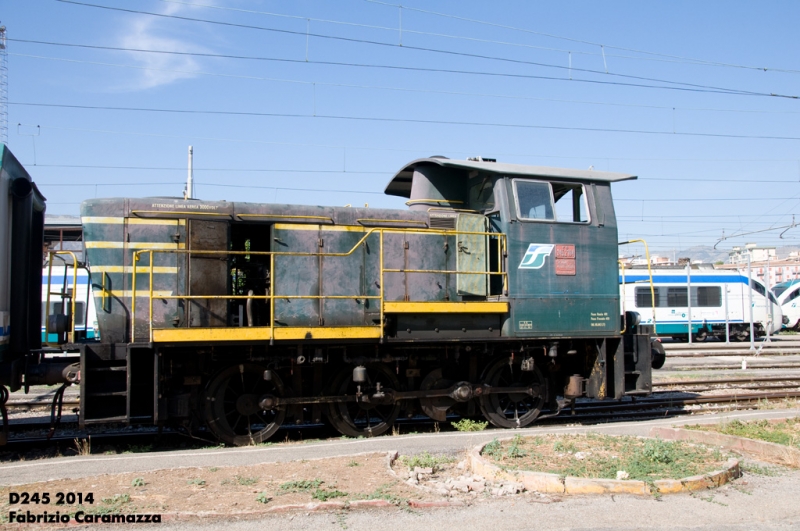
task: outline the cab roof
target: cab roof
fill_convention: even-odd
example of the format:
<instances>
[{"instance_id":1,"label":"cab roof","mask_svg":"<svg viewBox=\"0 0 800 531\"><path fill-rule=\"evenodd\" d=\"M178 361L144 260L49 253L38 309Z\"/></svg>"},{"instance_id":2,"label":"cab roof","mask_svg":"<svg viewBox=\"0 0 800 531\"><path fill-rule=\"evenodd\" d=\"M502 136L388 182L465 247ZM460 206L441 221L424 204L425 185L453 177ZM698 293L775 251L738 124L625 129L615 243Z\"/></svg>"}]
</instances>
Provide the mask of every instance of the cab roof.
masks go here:
<instances>
[{"instance_id":1,"label":"cab roof","mask_svg":"<svg viewBox=\"0 0 800 531\"><path fill-rule=\"evenodd\" d=\"M429 157L415 160L407 164L397 172L385 189L385 194L410 198L413 173L416 168L423 166L438 166L468 172L475 171L513 176L545 178L549 180L562 180L586 182L599 182L608 183L634 179L638 176L628 174L590 170L583 170L492 162L485 160L457 160L444 157Z\"/></svg>"}]
</instances>

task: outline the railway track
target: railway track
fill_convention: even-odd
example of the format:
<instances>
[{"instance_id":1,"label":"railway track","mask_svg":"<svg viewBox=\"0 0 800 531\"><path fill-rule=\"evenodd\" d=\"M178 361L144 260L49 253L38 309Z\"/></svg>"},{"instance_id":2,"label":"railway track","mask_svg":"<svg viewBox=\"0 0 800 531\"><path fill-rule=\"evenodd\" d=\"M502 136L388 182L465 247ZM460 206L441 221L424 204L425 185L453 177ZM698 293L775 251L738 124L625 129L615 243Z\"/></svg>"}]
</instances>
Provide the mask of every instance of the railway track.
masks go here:
<instances>
[{"instance_id":1,"label":"railway track","mask_svg":"<svg viewBox=\"0 0 800 531\"><path fill-rule=\"evenodd\" d=\"M771 356L779 356L800 355L800 342L792 341L781 341L777 340L768 342L756 342L755 351L751 350L749 342L739 343L709 342L691 343L662 343L668 358L695 357L738 356L756 356L760 355Z\"/></svg>"},{"instance_id":2,"label":"railway track","mask_svg":"<svg viewBox=\"0 0 800 531\"><path fill-rule=\"evenodd\" d=\"M678 391L685 396L675 396L676 391L658 391L649 397L628 399L621 402L607 403L599 401L577 403L574 408L562 411L561 415L542 420L533 426L578 423L600 423L612 421L641 420L719 411L722 405L728 410L752 408L754 403L800 398L800 389L796 384L793 390L758 392L735 392L722 395L687 396L690 392ZM94 444L117 444L121 442L131 445L160 440L164 442L193 439L200 446L218 446L218 442L211 440L210 435L202 431L193 437L178 431L153 427L131 427L97 426L82 431L75 422L63 423L52 438L45 436L51 423L32 420L27 422L12 424L10 437L5 450L13 452L27 447L52 445L62 443L70 444L77 440L91 439ZM314 438L339 437L330 428L321 424L307 424L298 426L287 425L281 428L274 440L306 440ZM400 433L419 432L438 432L441 428L450 429L446 423L438 423L426 417L416 417L411 419L397 419L396 428ZM800 378L769 377L722 380L713 380L714 384L752 382L800 381ZM656 385L660 387L683 386L686 382L668 381ZM453 415L452 420L459 418Z\"/></svg>"}]
</instances>

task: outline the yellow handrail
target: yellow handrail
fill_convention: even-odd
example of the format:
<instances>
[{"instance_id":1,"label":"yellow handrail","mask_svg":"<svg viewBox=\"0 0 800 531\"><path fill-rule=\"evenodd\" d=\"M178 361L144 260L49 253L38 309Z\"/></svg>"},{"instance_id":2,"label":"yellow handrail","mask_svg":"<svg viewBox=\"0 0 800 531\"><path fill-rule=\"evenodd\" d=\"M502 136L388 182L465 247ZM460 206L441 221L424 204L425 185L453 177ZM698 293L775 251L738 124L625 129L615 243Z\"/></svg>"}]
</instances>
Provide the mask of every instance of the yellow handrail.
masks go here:
<instances>
[{"instance_id":1,"label":"yellow handrail","mask_svg":"<svg viewBox=\"0 0 800 531\"><path fill-rule=\"evenodd\" d=\"M77 289L77 266L78 262L75 253L71 251L50 251L48 254L48 279L46 303L45 314L45 344L52 345L49 340L50 326L49 320L50 312L50 301L52 277L52 257L58 255L68 255L72 257L73 279L72 285L73 287L73 293L71 297L71 307L70 314L72 318L70 329L68 333L68 342L74 342L76 301ZM64 298L67 294L66 277L66 268L65 270L65 284L62 288L61 294L62 313L64 310ZM65 268L70 267L64 260Z\"/></svg>"},{"instance_id":2,"label":"yellow handrail","mask_svg":"<svg viewBox=\"0 0 800 531\"><path fill-rule=\"evenodd\" d=\"M149 340L153 342L153 298L191 300L197 299L256 300L270 300L270 337L274 337L275 319L275 299L306 299L310 300L333 299L380 299L380 318L381 338L384 332L384 310L383 306L385 277L385 273L417 273L458 274L499 275L503 277L504 293L508 285L508 273L504 269L503 256L507 243L505 234L490 232L473 232L431 229L410 229L379 227L369 229L349 251L338 253L325 253L278 251L232 251L176 249L140 249L133 252L131 304L131 342L135 342L136 302L137 294L137 266L142 254L147 253L149 258L148 273L149 278L148 295L148 316ZM154 287L153 278L155 253L202 255L249 255L270 257L270 270L275 271L275 256L301 256L344 257L352 255L373 233L378 233L380 252L380 295L281 295L276 293L275 285L271 287L269 295L160 295L154 298ZM383 252L385 233L396 234L408 234L483 235L498 238L498 271L481 271L390 269L385 268Z\"/></svg>"},{"instance_id":3,"label":"yellow handrail","mask_svg":"<svg viewBox=\"0 0 800 531\"><path fill-rule=\"evenodd\" d=\"M654 335L656 332L656 314L654 285L653 280L650 256L648 245L644 239L634 239L623 242L619 242L619 245L624 245L638 242L643 244L645 248L649 278L650 282L651 300L653 319L653 325ZM623 294L625 290L624 283L623 285Z\"/></svg>"}]
</instances>

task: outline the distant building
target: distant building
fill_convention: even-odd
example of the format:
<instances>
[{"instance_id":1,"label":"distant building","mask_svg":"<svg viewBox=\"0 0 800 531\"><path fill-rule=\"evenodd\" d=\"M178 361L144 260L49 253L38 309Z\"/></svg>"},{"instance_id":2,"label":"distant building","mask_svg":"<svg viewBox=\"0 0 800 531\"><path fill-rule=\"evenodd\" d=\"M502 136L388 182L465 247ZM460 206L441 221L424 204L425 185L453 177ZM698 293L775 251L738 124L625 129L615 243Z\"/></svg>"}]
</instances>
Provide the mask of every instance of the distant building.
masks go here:
<instances>
[{"instance_id":1,"label":"distant building","mask_svg":"<svg viewBox=\"0 0 800 531\"><path fill-rule=\"evenodd\" d=\"M81 218L77 216L51 215L45 215L44 238L44 253L51 251L70 251L74 252L79 262L83 260L83 240L82 233ZM67 260L67 256L61 255Z\"/></svg>"},{"instance_id":2,"label":"distant building","mask_svg":"<svg viewBox=\"0 0 800 531\"><path fill-rule=\"evenodd\" d=\"M758 247L753 244L748 244L744 247L734 247L729 254L729 264L746 264L749 253L752 262L765 262L768 260L777 260L776 249L775 247Z\"/></svg>"},{"instance_id":3,"label":"distant building","mask_svg":"<svg viewBox=\"0 0 800 531\"><path fill-rule=\"evenodd\" d=\"M764 283L773 286L781 282L791 280L800 279L800 256L795 256L784 260L752 261L751 266L752 276ZM716 269L739 270L746 274L746 255L744 263L717 265ZM769 271L769 278L767 279L767 271Z\"/></svg>"},{"instance_id":4,"label":"distant building","mask_svg":"<svg viewBox=\"0 0 800 531\"><path fill-rule=\"evenodd\" d=\"M645 256L620 256L619 259L620 263L626 267L635 266L642 266L647 265L647 260ZM650 265L657 266L672 265L672 262L669 257L656 255L652 255L650 258Z\"/></svg>"}]
</instances>

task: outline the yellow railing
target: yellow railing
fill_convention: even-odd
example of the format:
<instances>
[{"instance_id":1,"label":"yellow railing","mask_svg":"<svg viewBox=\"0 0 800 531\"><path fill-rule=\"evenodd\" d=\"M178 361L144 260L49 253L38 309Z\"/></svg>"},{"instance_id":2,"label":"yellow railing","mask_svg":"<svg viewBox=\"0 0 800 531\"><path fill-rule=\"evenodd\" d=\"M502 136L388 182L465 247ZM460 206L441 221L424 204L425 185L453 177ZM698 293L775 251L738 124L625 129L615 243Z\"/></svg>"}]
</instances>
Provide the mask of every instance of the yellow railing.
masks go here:
<instances>
[{"instance_id":1,"label":"yellow railing","mask_svg":"<svg viewBox=\"0 0 800 531\"><path fill-rule=\"evenodd\" d=\"M142 249L134 251L133 258L131 300L131 342L135 342L136 300L138 295L137 284L137 264L143 255L148 255L149 259L148 271L149 283L147 294L149 308L148 319L149 341L153 342L153 298L183 300L206 299L243 300L269 300L270 312L269 338L275 338L275 299L380 299L380 324L374 327L380 329L380 337L383 337L384 315L384 296L385 274L400 273L453 274L477 274L489 277L499 275L503 278L503 293L507 293L508 285L508 275L504 268L503 256L507 247L506 235L502 233L486 232L471 232L450 230L406 228L373 227L368 229L360 240L348 252L330 253L279 251L232 251L169 249ZM153 272L155 253L197 255L233 255L270 256L270 271L275 272L275 256L310 257L349 257L359 248L364 245L369 237L376 232L379 237L379 250L380 283L378 295L355 294L351 295L292 295L278 294L275 286L270 287L270 295L154 295ZM384 236L386 234L415 234L434 235L439 234L449 236L464 235L494 237L498 239L497 251L498 271L471 271L396 269L386 269L384 262Z\"/></svg>"},{"instance_id":2,"label":"yellow railing","mask_svg":"<svg viewBox=\"0 0 800 531\"><path fill-rule=\"evenodd\" d=\"M619 245L625 245L635 243L641 243L644 245L650 284L652 313L653 315L652 323L654 332L656 325L655 294L649 249L645 239L633 239L623 242L619 242ZM622 272L622 293L621 295L623 307L623 318L627 320L627 318L624 307L625 294L627 293L624 280L625 270L624 264L619 262ZM627 321L623 327L622 333L627 329Z\"/></svg>"},{"instance_id":3,"label":"yellow railing","mask_svg":"<svg viewBox=\"0 0 800 531\"><path fill-rule=\"evenodd\" d=\"M57 343L49 342L50 326L49 322L51 295L58 295L61 297L62 313L64 312L64 305L67 298L71 299L71 306L69 314L71 318L70 328L67 335L68 342L74 342L76 300L77 296L77 278L78 262L75 253L68 251L50 251L48 254L48 278L45 311L45 343L49 346L57 346ZM62 284L62 290L59 292L51 292L52 279L53 257L59 255L69 255L72 259L71 267L73 267L72 284L73 293L69 295L67 280L67 267L71 266L65 260L61 259L64 263L65 269L64 280Z\"/></svg>"}]
</instances>

